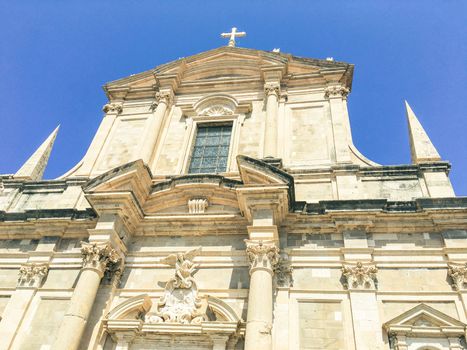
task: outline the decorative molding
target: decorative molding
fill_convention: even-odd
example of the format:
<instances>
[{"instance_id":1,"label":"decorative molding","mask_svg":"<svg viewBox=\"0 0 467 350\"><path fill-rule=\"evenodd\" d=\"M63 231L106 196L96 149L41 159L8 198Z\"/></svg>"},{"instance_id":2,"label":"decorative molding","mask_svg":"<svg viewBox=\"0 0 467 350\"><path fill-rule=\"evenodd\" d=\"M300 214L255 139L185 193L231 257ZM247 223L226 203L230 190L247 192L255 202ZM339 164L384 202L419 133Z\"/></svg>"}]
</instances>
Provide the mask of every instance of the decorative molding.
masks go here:
<instances>
[{"instance_id":1,"label":"decorative molding","mask_svg":"<svg viewBox=\"0 0 467 350\"><path fill-rule=\"evenodd\" d=\"M278 287L292 287L293 285L293 274L292 276L293 269L287 255L286 257L281 256L274 270L276 281Z\"/></svg>"},{"instance_id":2,"label":"decorative molding","mask_svg":"<svg viewBox=\"0 0 467 350\"><path fill-rule=\"evenodd\" d=\"M257 269L266 269L272 272L274 271L279 261L279 250L275 243L276 242L268 241L264 242L260 241L245 240L247 246L246 251L248 259L250 266L250 273Z\"/></svg>"},{"instance_id":3,"label":"decorative molding","mask_svg":"<svg viewBox=\"0 0 467 350\"><path fill-rule=\"evenodd\" d=\"M342 268L342 273L346 280L345 287L350 290L353 289L376 289L376 274L378 270L374 264L365 265L361 262L357 262L356 264L345 264Z\"/></svg>"},{"instance_id":4,"label":"decorative molding","mask_svg":"<svg viewBox=\"0 0 467 350\"><path fill-rule=\"evenodd\" d=\"M461 265L455 264L449 264L448 267L448 274L452 280L453 282L452 287L456 290L458 291L463 289L464 288L464 284L467 283L467 263L465 263Z\"/></svg>"},{"instance_id":5,"label":"decorative molding","mask_svg":"<svg viewBox=\"0 0 467 350\"><path fill-rule=\"evenodd\" d=\"M172 254L160 261L161 263L175 267L175 276L166 283L164 293L157 305L157 311L149 313L145 315L145 322L150 324L167 322L168 323L195 324L199 324L206 319L207 301L199 297L197 285L192 275L193 271L197 267L193 262L194 257L201 252L201 247L190 250L185 253L180 253Z\"/></svg>"},{"instance_id":6,"label":"decorative molding","mask_svg":"<svg viewBox=\"0 0 467 350\"><path fill-rule=\"evenodd\" d=\"M122 112L123 108L122 104L120 103L108 103L104 105L102 110L106 113L113 113L118 114Z\"/></svg>"},{"instance_id":7,"label":"decorative molding","mask_svg":"<svg viewBox=\"0 0 467 350\"><path fill-rule=\"evenodd\" d=\"M19 274L18 283L18 287L27 287L38 288L41 286L44 279L47 276L49 267L47 263L26 263L20 267Z\"/></svg>"},{"instance_id":8,"label":"decorative molding","mask_svg":"<svg viewBox=\"0 0 467 350\"><path fill-rule=\"evenodd\" d=\"M2 180L0 180L0 194L3 193L5 188Z\"/></svg>"},{"instance_id":9,"label":"decorative molding","mask_svg":"<svg viewBox=\"0 0 467 350\"><path fill-rule=\"evenodd\" d=\"M206 209L208 206L208 200L205 198L193 198L188 200L188 209L190 214L197 214L204 213Z\"/></svg>"},{"instance_id":10,"label":"decorative molding","mask_svg":"<svg viewBox=\"0 0 467 350\"><path fill-rule=\"evenodd\" d=\"M109 242L97 242L95 243L81 242L81 252L83 256L83 260L82 263L84 268L96 269L102 274L106 273L110 273L119 271L121 269L115 268L121 260L120 256L115 249L113 249Z\"/></svg>"},{"instance_id":11,"label":"decorative molding","mask_svg":"<svg viewBox=\"0 0 467 350\"><path fill-rule=\"evenodd\" d=\"M325 89L325 98L334 98L338 97L343 98L345 99L348 95L350 93L350 89L346 87L340 86L330 86Z\"/></svg>"},{"instance_id":12,"label":"decorative molding","mask_svg":"<svg viewBox=\"0 0 467 350\"><path fill-rule=\"evenodd\" d=\"M218 104L209 107L205 109L201 112L201 115L206 116L212 117L229 116L234 114L232 109L225 105Z\"/></svg>"},{"instance_id":13,"label":"decorative molding","mask_svg":"<svg viewBox=\"0 0 467 350\"><path fill-rule=\"evenodd\" d=\"M278 99L280 95L280 84L276 82L270 82L264 84L264 91L266 96L268 96L274 94L275 94Z\"/></svg>"}]
</instances>

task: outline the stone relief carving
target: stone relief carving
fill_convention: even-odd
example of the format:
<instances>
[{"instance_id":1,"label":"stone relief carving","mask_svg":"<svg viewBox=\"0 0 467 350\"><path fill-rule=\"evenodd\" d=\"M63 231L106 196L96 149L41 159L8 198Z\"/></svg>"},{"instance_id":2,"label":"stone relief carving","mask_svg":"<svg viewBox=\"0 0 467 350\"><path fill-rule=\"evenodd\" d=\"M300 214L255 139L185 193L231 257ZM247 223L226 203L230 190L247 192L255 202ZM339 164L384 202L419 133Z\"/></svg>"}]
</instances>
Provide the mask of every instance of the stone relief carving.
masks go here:
<instances>
[{"instance_id":1,"label":"stone relief carving","mask_svg":"<svg viewBox=\"0 0 467 350\"><path fill-rule=\"evenodd\" d=\"M342 273L346 280L345 287L349 289L372 289L376 288L376 276L377 270L376 266L372 265L365 265L361 262L357 262L356 264L349 265L344 265L342 269Z\"/></svg>"},{"instance_id":2,"label":"stone relief carving","mask_svg":"<svg viewBox=\"0 0 467 350\"><path fill-rule=\"evenodd\" d=\"M188 209L190 214L195 214L204 213L207 207L208 207L208 203L207 199L203 198L193 198L189 200L188 201Z\"/></svg>"},{"instance_id":3,"label":"stone relief carving","mask_svg":"<svg viewBox=\"0 0 467 350\"><path fill-rule=\"evenodd\" d=\"M464 265L449 264L448 269L448 274L451 278L453 282L452 286L455 290L459 290L463 289L464 285L467 281L467 263L463 264Z\"/></svg>"},{"instance_id":4,"label":"stone relief carving","mask_svg":"<svg viewBox=\"0 0 467 350\"><path fill-rule=\"evenodd\" d=\"M83 256L83 268L93 268L98 270L102 273L109 271L115 271L119 269L115 269L121 258L115 249L107 242L101 242L95 243L81 242L81 252Z\"/></svg>"},{"instance_id":5,"label":"stone relief carving","mask_svg":"<svg viewBox=\"0 0 467 350\"><path fill-rule=\"evenodd\" d=\"M325 98L335 97L339 97L346 98L350 91L350 89L346 87L340 86L330 86L325 89Z\"/></svg>"},{"instance_id":6,"label":"stone relief carving","mask_svg":"<svg viewBox=\"0 0 467 350\"><path fill-rule=\"evenodd\" d=\"M32 287L36 288L40 287L45 277L48 273L48 264L42 263L26 263L20 267L18 282L18 287Z\"/></svg>"},{"instance_id":7,"label":"stone relief carving","mask_svg":"<svg viewBox=\"0 0 467 350\"><path fill-rule=\"evenodd\" d=\"M293 278L292 274L293 270L287 256L280 256L279 259L274 271L276 279L276 283L278 287L292 287L293 285Z\"/></svg>"},{"instance_id":8,"label":"stone relief carving","mask_svg":"<svg viewBox=\"0 0 467 350\"><path fill-rule=\"evenodd\" d=\"M175 276L167 282L164 290L164 294L158 303L156 312L150 312L145 317L145 322L150 323L160 323L164 322L188 324L200 324L206 317L207 302L199 297L197 285L192 275L193 271L197 267L193 262L194 257L201 252L201 246L183 253L172 254L165 258L161 259L161 263L175 267Z\"/></svg>"},{"instance_id":9,"label":"stone relief carving","mask_svg":"<svg viewBox=\"0 0 467 350\"><path fill-rule=\"evenodd\" d=\"M279 261L279 250L275 243L269 241L265 242L261 241L257 241L245 240L247 247L246 251L250 266L250 270L257 268L264 268L269 269L274 271Z\"/></svg>"},{"instance_id":10,"label":"stone relief carving","mask_svg":"<svg viewBox=\"0 0 467 350\"><path fill-rule=\"evenodd\" d=\"M280 84L278 83L266 83L264 86L265 95L268 96L272 94L275 94L278 98L280 95Z\"/></svg>"},{"instance_id":11,"label":"stone relief carving","mask_svg":"<svg viewBox=\"0 0 467 350\"><path fill-rule=\"evenodd\" d=\"M211 117L222 116L233 115L233 111L229 108L227 106L221 105L214 105L204 109L201 113L201 115L209 116Z\"/></svg>"},{"instance_id":12,"label":"stone relief carving","mask_svg":"<svg viewBox=\"0 0 467 350\"><path fill-rule=\"evenodd\" d=\"M113 112L118 114L122 112L123 108L121 103L108 103L103 106L103 111L106 113Z\"/></svg>"}]
</instances>

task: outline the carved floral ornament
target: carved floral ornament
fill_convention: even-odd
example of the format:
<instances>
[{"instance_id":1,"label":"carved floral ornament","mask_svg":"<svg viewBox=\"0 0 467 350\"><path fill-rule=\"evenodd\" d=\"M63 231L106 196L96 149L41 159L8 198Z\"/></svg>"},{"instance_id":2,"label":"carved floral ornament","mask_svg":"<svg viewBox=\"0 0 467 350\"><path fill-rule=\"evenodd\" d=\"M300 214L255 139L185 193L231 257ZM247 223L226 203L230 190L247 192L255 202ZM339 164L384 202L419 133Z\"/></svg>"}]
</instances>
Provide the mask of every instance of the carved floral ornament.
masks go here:
<instances>
[{"instance_id":1,"label":"carved floral ornament","mask_svg":"<svg viewBox=\"0 0 467 350\"><path fill-rule=\"evenodd\" d=\"M103 108L104 113L114 113L118 114L122 112L123 108L122 104L120 103L108 103L104 105Z\"/></svg>"},{"instance_id":2,"label":"carved floral ornament","mask_svg":"<svg viewBox=\"0 0 467 350\"><path fill-rule=\"evenodd\" d=\"M199 297L197 285L192 275L197 266L193 262L194 257L201 252L201 247L190 250L185 253L180 253L172 254L160 260L161 263L175 267L175 275L166 284L163 295L160 299L157 305L157 309L145 315L145 323L165 323L198 324L207 318L206 314L207 302Z\"/></svg>"},{"instance_id":3,"label":"carved floral ornament","mask_svg":"<svg viewBox=\"0 0 467 350\"><path fill-rule=\"evenodd\" d=\"M281 256L276 266L275 267L274 272L276 280L276 283L278 287L292 287L293 285L293 268L291 265L290 261L287 256Z\"/></svg>"},{"instance_id":4,"label":"carved floral ornament","mask_svg":"<svg viewBox=\"0 0 467 350\"><path fill-rule=\"evenodd\" d=\"M89 268L96 269L102 273L106 272L108 270L116 271L115 267L117 263L122 259L114 248L107 242L89 243L85 242L81 242L81 252L83 256L83 268Z\"/></svg>"},{"instance_id":5,"label":"carved floral ornament","mask_svg":"<svg viewBox=\"0 0 467 350\"><path fill-rule=\"evenodd\" d=\"M273 271L276 267L279 262L279 250L275 243L271 241L257 241L245 240L247 246L246 251L248 259L250 266L250 273L255 269L261 268L266 269Z\"/></svg>"},{"instance_id":6,"label":"carved floral ornament","mask_svg":"<svg viewBox=\"0 0 467 350\"><path fill-rule=\"evenodd\" d=\"M342 86L330 86L325 89L325 98L335 98L337 97L346 98L350 91L350 89L346 87Z\"/></svg>"},{"instance_id":7,"label":"carved floral ornament","mask_svg":"<svg viewBox=\"0 0 467 350\"><path fill-rule=\"evenodd\" d=\"M463 263L465 264L458 264L460 265L454 264L450 264L448 267L448 274L451 278L453 282L452 287L456 290L461 290L464 288L464 284L467 283L467 263Z\"/></svg>"},{"instance_id":8,"label":"carved floral ornament","mask_svg":"<svg viewBox=\"0 0 467 350\"><path fill-rule=\"evenodd\" d=\"M346 280L345 287L349 289L373 289L376 287L375 283L377 270L376 266L372 264L365 265L361 262L357 262L356 264L345 264L342 269L342 273Z\"/></svg>"},{"instance_id":9,"label":"carved floral ornament","mask_svg":"<svg viewBox=\"0 0 467 350\"><path fill-rule=\"evenodd\" d=\"M173 93L170 91L160 91L155 94L155 100L151 105L150 109L153 110L155 110L159 104L163 103L167 105L171 104L173 101Z\"/></svg>"},{"instance_id":10,"label":"carved floral ornament","mask_svg":"<svg viewBox=\"0 0 467 350\"><path fill-rule=\"evenodd\" d=\"M265 83L264 87L265 95L268 96L274 94L278 97L279 97L280 93L280 84L278 83Z\"/></svg>"},{"instance_id":11,"label":"carved floral ornament","mask_svg":"<svg viewBox=\"0 0 467 350\"><path fill-rule=\"evenodd\" d=\"M48 272L48 264L42 263L26 263L20 267L18 282L18 286L23 287L40 287L42 282L47 274Z\"/></svg>"}]
</instances>

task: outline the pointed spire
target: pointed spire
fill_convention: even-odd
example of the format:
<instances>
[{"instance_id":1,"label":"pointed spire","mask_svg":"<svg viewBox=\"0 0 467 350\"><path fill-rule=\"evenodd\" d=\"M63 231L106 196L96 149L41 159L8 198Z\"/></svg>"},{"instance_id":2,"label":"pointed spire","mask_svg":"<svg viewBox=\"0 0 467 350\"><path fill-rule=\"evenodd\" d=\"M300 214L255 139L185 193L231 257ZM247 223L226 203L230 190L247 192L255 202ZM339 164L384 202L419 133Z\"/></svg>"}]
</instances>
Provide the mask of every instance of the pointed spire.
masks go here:
<instances>
[{"instance_id":1,"label":"pointed spire","mask_svg":"<svg viewBox=\"0 0 467 350\"><path fill-rule=\"evenodd\" d=\"M407 119L408 121L412 163L415 164L433 161L437 161L442 160L438 152L432 143L426 132L417 118L407 101L405 101Z\"/></svg>"},{"instance_id":2,"label":"pointed spire","mask_svg":"<svg viewBox=\"0 0 467 350\"><path fill-rule=\"evenodd\" d=\"M60 125L55 128L55 129L33 154L14 175L15 178L22 178L35 181L41 180L44 172L55 140L59 129Z\"/></svg>"}]
</instances>

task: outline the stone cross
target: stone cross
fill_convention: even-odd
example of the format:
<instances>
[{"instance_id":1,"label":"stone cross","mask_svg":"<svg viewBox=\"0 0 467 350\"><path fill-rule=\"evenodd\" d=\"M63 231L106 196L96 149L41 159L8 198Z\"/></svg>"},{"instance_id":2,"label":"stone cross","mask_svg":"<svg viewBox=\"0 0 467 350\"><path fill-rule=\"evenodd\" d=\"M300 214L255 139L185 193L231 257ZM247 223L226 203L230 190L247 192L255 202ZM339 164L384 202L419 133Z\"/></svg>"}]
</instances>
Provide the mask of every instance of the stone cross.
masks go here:
<instances>
[{"instance_id":1,"label":"stone cross","mask_svg":"<svg viewBox=\"0 0 467 350\"><path fill-rule=\"evenodd\" d=\"M246 36L246 32L237 32L237 28L235 27L233 27L230 33L223 33L222 32L221 37L226 38L230 37L228 45L230 47L235 47L235 38L238 37L242 37Z\"/></svg>"}]
</instances>

